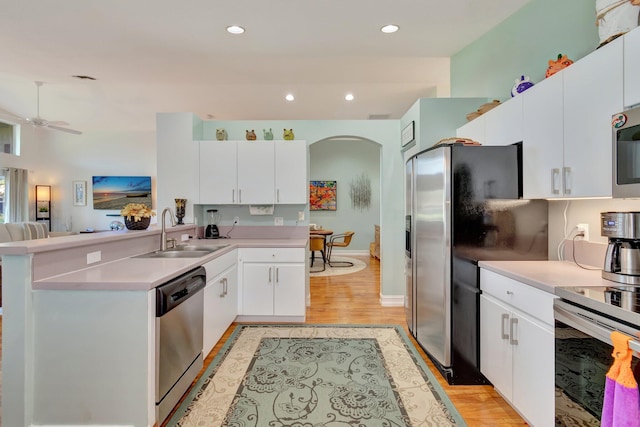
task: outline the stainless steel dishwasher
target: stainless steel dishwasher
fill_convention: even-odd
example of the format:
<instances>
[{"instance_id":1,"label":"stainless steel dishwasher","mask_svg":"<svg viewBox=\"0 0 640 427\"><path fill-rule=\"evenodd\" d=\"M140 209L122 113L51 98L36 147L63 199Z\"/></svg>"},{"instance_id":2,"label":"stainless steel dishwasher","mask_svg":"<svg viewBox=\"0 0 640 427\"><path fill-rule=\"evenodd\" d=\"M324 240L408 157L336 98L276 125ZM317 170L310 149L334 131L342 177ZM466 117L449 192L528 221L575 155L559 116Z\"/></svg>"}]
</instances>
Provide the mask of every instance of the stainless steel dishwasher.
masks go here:
<instances>
[{"instance_id":1,"label":"stainless steel dishwasher","mask_svg":"<svg viewBox=\"0 0 640 427\"><path fill-rule=\"evenodd\" d=\"M206 271L202 266L181 275L156 288L156 413L157 425L161 424L179 400L203 366L202 350L203 346L203 307L204 295L203 291L206 281Z\"/></svg>"}]
</instances>

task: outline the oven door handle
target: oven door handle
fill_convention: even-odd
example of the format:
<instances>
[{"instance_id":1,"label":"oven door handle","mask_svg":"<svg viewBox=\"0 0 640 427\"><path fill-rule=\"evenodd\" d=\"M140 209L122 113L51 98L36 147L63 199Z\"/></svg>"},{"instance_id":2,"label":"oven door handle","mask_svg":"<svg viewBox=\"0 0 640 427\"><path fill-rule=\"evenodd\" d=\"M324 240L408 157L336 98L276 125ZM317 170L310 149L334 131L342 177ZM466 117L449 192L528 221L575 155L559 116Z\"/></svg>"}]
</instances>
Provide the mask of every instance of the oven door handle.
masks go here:
<instances>
[{"instance_id":1,"label":"oven door handle","mask_svg":"<svg viewBox=\"0 0 640 427\"><path fill-rule=\"evenodd\" d=\"M560 321L593 337L601 341L610 345L613 345L610 336L611 332L618 329L613 326L585 318L579 314L568 310L560 306L557 300L554 306L555 319ZM640 352L640 342L636 340L632 339L629 342L629 348L634 351ZM622 331L619 332L629 335Z\"/></svg>"}]
</instances>

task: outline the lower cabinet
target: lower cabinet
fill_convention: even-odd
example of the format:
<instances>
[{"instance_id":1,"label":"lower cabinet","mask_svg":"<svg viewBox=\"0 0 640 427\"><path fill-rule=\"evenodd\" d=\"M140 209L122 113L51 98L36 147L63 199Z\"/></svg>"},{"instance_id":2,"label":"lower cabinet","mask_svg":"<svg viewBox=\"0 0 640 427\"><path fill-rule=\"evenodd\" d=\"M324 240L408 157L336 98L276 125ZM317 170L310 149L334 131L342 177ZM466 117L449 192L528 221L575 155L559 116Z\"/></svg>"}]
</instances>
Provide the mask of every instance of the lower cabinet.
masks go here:
<instances>
[{"instance_id":1,"label":"lower cabinet","mask_svg":"<svg viewBox=\"0 0 640 427\"><path fill-rule=\"evenodd\" d=\"M306 286L305 273L305 248L249 248L240 250L239 257L241 268L241 285L242 293L240 314L246 316L294 316L304 318L306 310L305 301Z\"/></svg>"},{"instance_id":2,"label":"lower cabinet","mask_svg":"<svg viewBox=\"0 0 640 427\"><path fill-rule=\"evenodd\" d=\"M554 426L555 375L553 301L555 295L481 268L480 325L480 361L481 371L497 390L533 427Z\"/></svg>"},{"instance_id":3,"label":"lower cabinet","mask_svg":"<svg viewBox=\"0 0 640 427\"><path fill-rule=\"evenodd\" d=\"M207 272L207 281L204 292L203 356L206 357L227 329L236 318L238 302L238 286L237 251L234 250L204 265Z\"/></svg>"}]
</instances>

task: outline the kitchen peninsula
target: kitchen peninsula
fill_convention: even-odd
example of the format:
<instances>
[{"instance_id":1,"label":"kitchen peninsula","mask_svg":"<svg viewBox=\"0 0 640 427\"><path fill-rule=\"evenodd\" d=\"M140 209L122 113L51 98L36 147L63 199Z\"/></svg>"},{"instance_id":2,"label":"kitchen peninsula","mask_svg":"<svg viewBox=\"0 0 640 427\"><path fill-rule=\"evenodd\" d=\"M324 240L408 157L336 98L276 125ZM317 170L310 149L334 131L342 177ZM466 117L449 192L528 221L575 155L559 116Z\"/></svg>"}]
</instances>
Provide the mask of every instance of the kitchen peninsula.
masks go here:
<instances>
[{"instance_id":1,"label":"kitchen peninsula","mask_svg":"<svg viewBox=\"0 0 640 427\"><path fill-rule=\"evenodd\" d=\"M280 236L215 240L186 240L197 234L194 224L169 228L166 235L181 242L203 246L225 246L207 255L197 258L139 258L135 256L159 249L161 229L155 226L143 231L115 231L1 244L4 292L3 338L3 391L2 395L3 423L14 426L47 425L112 425L153 426L156 422L156 298L155 287L197 267L204 265L207 271L207 283L215 271L209 268L222 258L243 262L242 253L248 254L248 259L270 259L271 266L276 264L281 253L296 257L297 263L287 263L287 267L296 267L297 316L283 316L294 321L304 321L305 297L307 293L306 250L309 230L305 227L280 227ZM243 267L237 269L237 303L231 313L244 315L242 287ZM255 319L264 319L262 312ZM253 318L250 312L244 319Z\"/></svg>"}]
</instances>

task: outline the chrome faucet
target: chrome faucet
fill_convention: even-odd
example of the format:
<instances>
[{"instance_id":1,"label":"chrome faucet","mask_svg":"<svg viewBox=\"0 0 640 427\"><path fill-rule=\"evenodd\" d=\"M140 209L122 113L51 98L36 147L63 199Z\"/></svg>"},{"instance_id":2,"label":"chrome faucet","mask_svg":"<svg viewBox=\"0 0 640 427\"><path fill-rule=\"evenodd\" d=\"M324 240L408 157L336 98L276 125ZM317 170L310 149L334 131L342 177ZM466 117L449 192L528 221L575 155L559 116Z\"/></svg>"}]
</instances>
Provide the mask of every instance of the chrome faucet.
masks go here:
<instances>
[{"instance_id":1,"label":"chrome faucet","mask_svg":"<svg viewBox=\"0 0 640 427\"><path fill-rule=\"evenodd\" d=\"M165 224L165 215L167 212L170 214L171 224L172 228L176 226L176 224L172 210L168 207L162 211L161 217L162 229L161 235L160 250L163 251L167 249L167 244L168 240L173 241L174 248L176 239L167 239Z\"/></svg>"}]
</instances>

